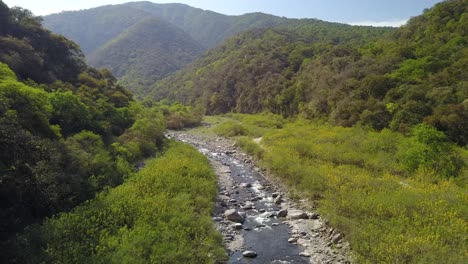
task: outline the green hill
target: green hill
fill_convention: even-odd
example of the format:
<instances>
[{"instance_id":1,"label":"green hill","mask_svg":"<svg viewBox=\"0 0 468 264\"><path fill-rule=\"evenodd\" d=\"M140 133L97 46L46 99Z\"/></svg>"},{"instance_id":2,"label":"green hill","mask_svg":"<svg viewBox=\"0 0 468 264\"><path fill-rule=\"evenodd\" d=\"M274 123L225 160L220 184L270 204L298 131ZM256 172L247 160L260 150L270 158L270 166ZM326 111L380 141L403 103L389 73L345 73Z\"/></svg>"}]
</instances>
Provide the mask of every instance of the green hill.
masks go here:
<instances>
[{"instance_id":1,"label":"green hill","mask_svg":"<svg viewBox=\"0 0 468 264\"><path fill-rule=\"evenodd\" d=\"M468 88L467 8L467 0L452 0L441 3L410 20L406 26L394 30L368 27L355 27L310 20L293 21L273 28L254 30L235 36L222 45L211 51L191 66L157 83L152 90L153 99L168 99L190 104L202 104L210 115L232 111L246 113L269 111L287 116L301 115L311 119L324 119L335 125L348 126L359 124L371 127L378 130L386 127L405 132L414 125L423 122L430 124L445 132L454 141L463 145L468 143L468 112L467 108Z\"/></svg>"},{"instance_id":2,"label":"green hill","mask_svg":"<svg viewBox=\"0 0 468 264\"><path fill-rule=\"evenodd\" d=\"M44 27L58 34L61 34L74 41L79 44L86 56L95 51L100 47L113 39L132 26L151 14L144 11L126 6L118 5L109 5L87 10L63 12L46 16L45 15L43 23Z\"/></svg>"},{"instance_id":3,"label":"green hill","mask_svg":"<svg viewBox=\"0 0 468 264\"><path fill-rule=\"evenodd\" d=\"M95 67L107 67L126 85L139 95L142 90L168 74L177 71L197 58L207 49L217 45L229 37L241 32L254 28L263 27L271 27L287 20L287 19L259 13L249 14L238 16L228 16L180 4L156 4L149 2L134 2L121 5L111 5L85 10L65 12L44 17L44 26L54 32L76 41L82 48L90 64ZM149 20L153 20L153 25L149 25Z\"/></svg>"},{"instance_id":4,"label":"green hill","mask_svg":"<svg viewBox=\"0 0 468 264\"><path fill-rule=\"evenodd\" d=\"M110 70L120 79L122 84L128 87L132 87L132 90L139 94L141 89L150 85L156 81L177 70L196 59L205 50L198 43L182 30L162 20L148 17L135 24L107 43L94 52L89 57L89 63L99 68L106 68Z\"/></svg>"},{"instance_id":5,"label":"green hill","mask_svg":"<svg viewBox=\"0 0 468 264\"><path fill-rule=\"evenodd\" d=\"M228 38L238 33L246 31L255 28L265 28L277 25L291 19L281 18L276 16L260 13L251 13L238 16L229 16L210 11L192 7L182 4L157 4L149 2L131 2L124 5L150 13L175 25L187 32L197 41L207 48L213 48Z\"/></svg>"}]
</instances>

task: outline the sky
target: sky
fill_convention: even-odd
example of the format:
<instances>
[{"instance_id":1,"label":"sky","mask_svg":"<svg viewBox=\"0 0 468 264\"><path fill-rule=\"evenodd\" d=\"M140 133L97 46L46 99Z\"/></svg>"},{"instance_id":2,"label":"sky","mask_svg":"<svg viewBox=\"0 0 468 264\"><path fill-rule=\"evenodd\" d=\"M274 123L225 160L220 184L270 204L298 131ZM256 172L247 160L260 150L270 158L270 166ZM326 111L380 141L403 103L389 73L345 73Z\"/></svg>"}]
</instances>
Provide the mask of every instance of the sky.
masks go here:
<instances>
[{"instance_id":1,"label":"sky","mask_svg":"<svg viewBox=\"0 0 468 264\"><path fill-rule=\"evenodd\" d=\"M405 23L409 18L422 14L423 10L431 7L442 0L174 0L170 1L164 0L149 0L155 3L183 3L188 5L229 15L238 15L253 12L261 12L291 18L315 18L327 21L346 23L356 25L393 26L399 26ZM45 15L62 11L86 9L104 5L125 3L132 0L78 0L74 1L60 0L2 0L9 6L19 6L29 9L36 15Z\"/></svg>"}]
</instances>

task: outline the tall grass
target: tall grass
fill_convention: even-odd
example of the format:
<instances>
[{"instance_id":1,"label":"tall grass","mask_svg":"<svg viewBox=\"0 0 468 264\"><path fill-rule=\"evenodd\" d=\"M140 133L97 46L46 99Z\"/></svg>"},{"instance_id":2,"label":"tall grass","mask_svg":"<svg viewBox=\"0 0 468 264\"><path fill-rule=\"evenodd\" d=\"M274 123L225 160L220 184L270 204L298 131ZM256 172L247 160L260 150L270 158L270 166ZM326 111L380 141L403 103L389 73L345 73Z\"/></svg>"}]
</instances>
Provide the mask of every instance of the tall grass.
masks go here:
<instances>
[{"instance_id":1,"label":"tall grass","mask_svg":"<svg viewBox=\"0 0 468 264\"><path fill-rule=\"evenodd\" d=\"M68 213L63 213L46 221L43 225L29 228L21 238L22 250L25 263L218 263L225 260L225 254L222 243L222 239L215 229L210 217L213 209L216 192L216 178L206 158L191 147L177 143L172 143L170 148L160 157L150 161L144 169L120 186L102 193L95 199L80 206Z\"/></svg>"},{"instance_id":2,"label":"tall grass","mask_svg":"<svg viewBox=\"0 0 468 264\"><path fill-rule=\"evenodd\" d=\"M467 188L468 178L466 164L468 155L466 150L449 143L444 135L432 128L422 125L414 128L412 135L406 136L386 129L378 133L362 128L346 128L315 124L305 121L298 121L291 123L279 122L277 127L263 124L258 120L265 120L265 116L230 115L238 124L246 129L245 136L237 138L237 144L256 157L295 193L311 199L326 220L345 234L355 254L356 263L468 263L468 248L467 244L468 224L468 195ZM261 146L253 142L251 137L263 136Z\"/></svg>"},{"instance_id":3,"label":"tall grass","mask_svg":"<svg viewBox=\"0 0 468 264\"><path fill-rule=\"evenodd\" d=\"M459 156L467 152L444 142L443 153L437 153L437 149L424 148L426 154L430 151L435 151L435 155L420 162L419 166L412 167L408 165L408 154L417 135L407 138L398 133L387 130L380 132L373 132L358 128L347 128L323 126L299 122L287 125L284 129L271 132L264 136L263 143L266 149L262 160L278 177L304 195L313 199L317 204L319 210L328 221L346 234L356 255L357 263L466 263L468 259L467 251L468 217L468 198L466 186L466 169L459 168L451 171L450 176L438 167L441 160L451 160L455 163L443 163L449 167L455 167L460 163Z\"/></svg>"}]
</instances>

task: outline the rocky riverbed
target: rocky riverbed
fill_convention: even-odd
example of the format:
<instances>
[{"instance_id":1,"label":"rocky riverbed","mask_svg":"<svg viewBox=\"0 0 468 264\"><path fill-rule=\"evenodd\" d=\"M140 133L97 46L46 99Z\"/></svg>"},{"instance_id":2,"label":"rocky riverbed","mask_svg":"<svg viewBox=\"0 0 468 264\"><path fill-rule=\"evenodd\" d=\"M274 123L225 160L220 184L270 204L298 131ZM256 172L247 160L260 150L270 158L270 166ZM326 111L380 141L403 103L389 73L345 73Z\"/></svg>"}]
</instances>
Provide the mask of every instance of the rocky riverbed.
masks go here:
<instances>
[{"instance_id":1,"label":"rocky riverbed","mask_svg":"<svg viewBox=\"0 0 468 264\"><path fill-rule=\"evenodd\" d=\"M169 132L168 137L193 145L202 153L208 157L218 177L219 194L216 203L215 215L213 217L219 231L223 234L226 248L230 257L229 263L350 263L347 253L349 249L349 245L343 238L341 234L326 226L321 219L319 214L303 210L302 204L288 199L287 195L278 185L273 183L261 169L255 166L251 158L236 147L229 139L179 132Z\"/></svg>"}]
</instances>

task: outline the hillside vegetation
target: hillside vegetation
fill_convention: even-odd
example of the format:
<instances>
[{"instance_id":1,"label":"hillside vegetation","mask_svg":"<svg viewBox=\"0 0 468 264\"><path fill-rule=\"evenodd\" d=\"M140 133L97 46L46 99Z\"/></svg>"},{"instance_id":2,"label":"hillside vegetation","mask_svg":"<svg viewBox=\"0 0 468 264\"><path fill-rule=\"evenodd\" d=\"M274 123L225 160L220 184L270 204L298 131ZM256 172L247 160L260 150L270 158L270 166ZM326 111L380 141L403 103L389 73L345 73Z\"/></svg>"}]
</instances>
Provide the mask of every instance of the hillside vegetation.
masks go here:
<instances>
[{"instance_id":1,"label":"hillside vegetation","mask_svg":"<svg viewBox=\"0 0 468 264\"><path fill-rule=\"evenodd\" d=\"M419 125L413 128L409 137L386 129L379 132L357 127L350 128L336 127L304 120L288 121L277 115L268 114L254 115L231 114L224 116L225 121L212 128L218 135L236 136L236 144L252 155L279 180L288 186L291 198L302 199L307 198L320 213L322 218L345 235L353 251L356 263L465 263L468 259L465 234L468 230L467 184L468 180L468 151L450 142L442 132L425 125ZM260 145L251 139L262 136Z\"/></svg>"},{"instance_id":2,"label":"hillside vegetation","mask_svg":"<svg viewBox=\"0 0 468 264\"><path fill-rule=\"evenodd\" d=\"M132 87L133 92L140 94L142 93L141 89L147 87L156 81L179 69L197 58L204 50L201 45L195 41L183 31L176 27L159 19L151 18L146 18L137 23L89 55L89 63L94 66L100 68L107 68L119 79L121 84L127 87Z\"/></svg>"},{"instance_id":3,"label":"hillside vegetation","mask_svg":"<svg viewBox=\"0 0 468 264\"><path fill-rule=\"evenodd\" d=\"M434 126L448 135L450 139L461 145L468 143L468 112L467 108L468 84L467 9L467 0L449 0L438 4L421 15L410 20L407 25L396 30L349 26L312 21L297 21L271 28L254 30L235 36L219 47L212 50L191 66L159 82L153 87L152 96L157 99L167 98L187 104L201 104L212 114L229 112L254 113L268 111L286 116L301 115L310 119L323 119L334 125L349 126L358 124L379 130L386 128L408 133L412 126L423 122Z\"/></svg>"},{"instance_id":4,"label":"hillside vegetation","mask_svg":"<svg viewBox=\"0 0 468 264\"><path fill-rule=\"evenodd\" d=\"M94 200L87 202L68 213L64 213L49 219L41 226L30 227L21 238L22 244L21 254L25 263L219 263L226 259L221 236L216 232L210 216L214 207L214 201L217 193L216 178L206 158L194 149L180 143L171 143L161 156L146 163L146 167L120 186L99 194Z\"/></svg>"},{"instance_id":5,"label":"hillside vegetation","mask_svg":"<svg viewBox=\"0 0 468 264\"><path fill-rule=\"evenodd\" d=\"M53 251L43 252L47 247L52 248L52 242L58 247L65 245L72 238L66 238L67 227L87 223L81 219L77 222L65 220L59 223L64 229L54 226L54 232L37 233L40 227L31 228L31 237L18 238L29 225L40 223L46 218L72 209L97 195L121 184L133 176L140 163L163 149L165 124L178 127L199 122L200 116L192 114L190 108L178 105L145 105L133 101L132 94L118 84L116 78L106 70L98 70L88 67L78 46L69 40L43 29L40 24L40 19L27 10L20 8L9 8L0 1L0 91L0 247L0 263L39 263L44 259L61 263L73 263L73 257L63 261ZM203 245L190 244L192 236L180 245L167 244L166 250L188 250L193 247L201 248L205 246L211 250L211 237L217 242L214 231L206 229L196 233L203 241ZM195 199L200 207L198 220L208 222L211 198L207 200ZM200 183L200 188L206 185L206 193L213 190L213 181L203 160L198 159L204 171L205 183ZM82 233L75 233L75 244L82 244L90 239ZM182 221L181 215L193 221L188 208L174 217ZM53 237L63 230L64 240L47 240ZM84 253L71 246L68 256ZM174 147L181 157L188 155L182 147ZM110 225L118 217L114 214L108 223L100 222L96 224ZM82 227L88 231L94 228L105 231L91 225ZM138 249L137 244L125 249ZM156 204L162 211L166 205ZM168 229L166 233L173 233L175 229ZM183 187L174 182L174 188ZM186 234L184 230L178 230L179 234ZM159 163L150 167L155 170ZM185 203L180 202L179 211ZM182 253L188 259L189 253ZM206 237L201 235L206 231Z\"/></svg>"},{"instance_id":6,"label":"hillside vegetation","mask_svg":"<svg viewBox=\"0 0 468 264\"><path fill-rule=\"evenodd\" d=\"M144 95L154 82L182 68L201 56L206 49L216 46L227 38L249 29L261 27L269 27L288 20L287 19L259 13L236 16L228 16L179 4L158 4L147 2L134 2L121 5L111 5L85 10L66 12L44 16L44 26L56 33L61 34L77 42L82 48L91 66L99 68L103 67L107 68L127 87L137 95Z\"/></svg>"}]
</instances>

